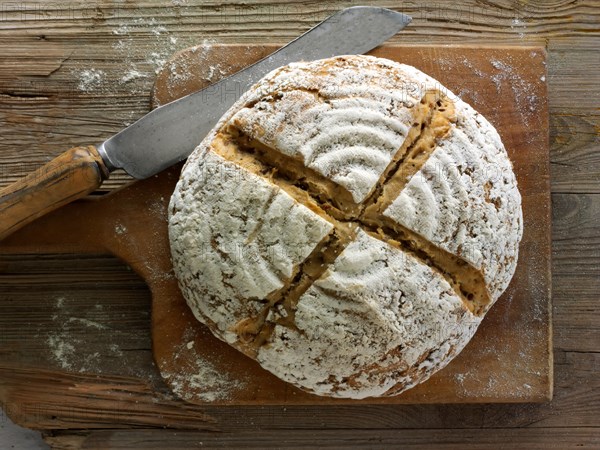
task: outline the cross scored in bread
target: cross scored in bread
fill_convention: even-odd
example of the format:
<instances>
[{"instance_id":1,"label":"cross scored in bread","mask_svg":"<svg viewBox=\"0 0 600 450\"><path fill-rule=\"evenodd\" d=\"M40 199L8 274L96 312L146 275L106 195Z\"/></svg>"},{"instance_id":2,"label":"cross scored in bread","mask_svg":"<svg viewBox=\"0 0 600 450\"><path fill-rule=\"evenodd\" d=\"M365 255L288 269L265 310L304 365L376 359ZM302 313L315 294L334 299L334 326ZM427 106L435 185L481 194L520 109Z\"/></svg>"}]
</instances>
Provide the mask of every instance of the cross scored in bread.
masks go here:
<instances>
[{"instance_id":1,"label":"cross scored in bread","mask_svg":"<svg viewBox=\"0 0 600 450\"><path fill-rule=\"evenodd\" d=\"M170 231L174 264L183 293L199 320L208 325L214 333L286 380L317 394L357 397L396 394L423 380L443 366L468 342L482 317L506 287L514 269L521 232L520 200L509 161L493 127L472 109L417 69L366 56L355 56L291 65L270 73L229 111L188 161L171 203ZM486 174L491 166L500 171Z\"/></svg>"}]
</instances>

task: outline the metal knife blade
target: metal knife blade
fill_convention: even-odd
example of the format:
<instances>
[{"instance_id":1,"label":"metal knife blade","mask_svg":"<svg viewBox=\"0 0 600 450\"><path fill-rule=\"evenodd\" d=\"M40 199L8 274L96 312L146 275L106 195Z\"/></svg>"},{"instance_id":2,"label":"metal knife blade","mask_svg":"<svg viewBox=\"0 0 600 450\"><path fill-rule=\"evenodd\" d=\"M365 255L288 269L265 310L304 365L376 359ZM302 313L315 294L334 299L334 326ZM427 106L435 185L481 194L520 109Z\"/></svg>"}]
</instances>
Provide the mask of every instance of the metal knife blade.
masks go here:
<instances>
[{"instance_id":1,"label":"metal knife blade","mask_svg":"<svg viewBox=\"0 0 600 450\"><path fill-rule=\"evenodd\" d=\"M220 118L245 91L269 72L279 67L296 61L321 59L338 55L366 53L381 44L406 26L412 19L408 16L388 9L377 7L357 6L341 10L277 51L247 68L204 89L155 109L128 127L98 146L98 152L110 171L120 168L139 180L149 177L186 158L208 133ZM233 90L236 95L207 95L208 92L222 92L228 89Z\"/></svg>"}]
</instances>

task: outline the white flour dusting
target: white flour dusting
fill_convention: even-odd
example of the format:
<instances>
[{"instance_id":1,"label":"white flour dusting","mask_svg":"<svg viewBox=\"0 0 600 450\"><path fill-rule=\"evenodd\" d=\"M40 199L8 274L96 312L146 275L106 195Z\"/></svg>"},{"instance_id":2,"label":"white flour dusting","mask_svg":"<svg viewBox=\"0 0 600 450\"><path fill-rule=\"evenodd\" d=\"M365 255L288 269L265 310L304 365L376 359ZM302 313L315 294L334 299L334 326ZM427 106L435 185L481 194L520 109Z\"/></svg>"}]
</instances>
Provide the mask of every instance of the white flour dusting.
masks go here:
<instances>
[{"instance_id":1,"label":"white flour dusting","mask_svg":"<svg viewBox=\"0 0 600 450\"><path fill-rule=\"evenodd\" d=\"M146 78L148 76L134 68L132 68L120 79L121 83L127 83L130 81L142 78Z\"/></svg>"},{"instance_id":2,"label":"white flour dusting","mask_svg":"<svg viewBox=\"0 0 600 450\"><path fill-rule=\"evenodd\" d=\"M98 89L102 84L105 77L105 72L101 70L91 68L93 69L87 69L80 72L78 88L81 92L91 93Z\"/></svg>"},{"instance_id":3,"label":"white flour dusting","mask_svg":"<svg viewBox=\"0 0 600 450\"><path fill-rule=\"evenodd\" d=\"M72 72L77 81L76 87L81 92L100 95L114 93L120 89L125 88L132 94L149 93L154 77L169 59L173 53L181 49L199 43L191 38L184 38L173 36L166 24L162 24L155 18L137 17L139 18L125 17L120 20L111 31L114 38L112 45L117 57L122 62L118 67L111 66L110 72L103 70L98 66L76 67Z\"/></svg>"},{"instance_id":4,"label":"white flour dusting","mask_svg":"<svg viewBox=\"0 0 600 450\"><path fill-rule=\"evenodd\" d=\"M110 351L116 356L123 356L123 353L117 344L111 344L109 347Z\"/></svg>"},{"instance_id":5,"label":"white flour dusting","mask_svg":"<svg viewBox=\"0 0 600 450\"><path fill-rule=\"evenodd\" d=\"M48 336L47 341L48 346L52 353L53 359L64 369L72 369L72 360L75 354L75 348L68 337L63 333L59 333Z\"/></svg>"},{"instance_id":6,"label":"white flour dusting","mask_svg":"<svg viewBox=\"0 0 600 450\"><path fill-rule=\"evenodd\" d=\"M118 235L122 235L126 233L127 231L127 227L119 223L118 222L115 226L115 233Z\"/></svg>"},{"instance_id":7,"label":"white flour dusting","mask_svg":"<svg viewBox=\"0 0 600 450\"><path fill-rule=\"evenodd\" d=\"M99 331L108 331L110 327L88 317L73 317L69 311L70 303L68 298L62 296L56 298L53 303L54 310L50 317L54 323L52 329L46 333L46 342L51 360L63 369L78 372L91 372L102 373L101 352L90 350L90 343L85 337L87 333L81 329L88 330L90 337ZM105 352L105 356L114 357L124 356L118 345L111 343L109 350ZM103 310L102 305L96 305L94 310L99 311Z\"/></svg>"},{"instance_id":8,"label":"white flour dusting","mask_svg":"<svg viewBox=\"0 0 600 450\"><path fill-rule=\"evenodd\" d=\"M437 58L437 62L443 71L452 71L463 66L471 70L475 77L482 79L482 81L476 80L472 77L466 77L461 80L455 80L455 84L452 88L454 92L459 98L468 102L477 107L485 103L478 91L488 79L492 82L499 96L510 95L514 97L517 108L523 122L529 127L531 118L536 117L534 113L538 107L540 99L533 95L534 86L521 77L519 68L522 62L514 59L508 54L500 58L493 58L489 60L495 72L489 76L474 65L468 58L456 59L441 56ZM533 50L530 55L533 59L539 55ZM540 81L545 82L546 76L541 76Z\"/></svg>"},{"instance_id":9,"label":"white flour dusting","mask_svg":"<svg viewBox=\"0 0 600 450\"><path fill-rule=\"evenodd\" d=\"M74 323L78 323L84 325L88 327L97 329L101 330L105 330L109 328L104 325L99 323L98 322L83 318L74 317L70 317L67 322Z\"/></svg>"},{"instance_id":10,"label":"white flour dusting","mask_svg":"<svg viewBox=\"0 0 600 450\"><path fill-rule=\"evenodd\" d=\"M117 28L112 30L112 33L115 35L125 35L129 33L129 28L128 26L123 24L124 25L121 25Z\"/></svg>"},{"instance_id":11,"label":"white flour dusting","mask_svg":"<svg viewBox=\"0 0 600 450\"><path fill-rule=\"evenodd\" d=\"M246 386L246 381L234 378L231 374L218 367L220 360L220 355L211 355L210 361L198 353L195 349L194 341L189 339L193 337L193 330L189 329L183 335L182 342L175 352L173 360L180 368L179 373L162 373L163 377L169 380L172 391L179 397L185 400L199 400L205 402L225 401L231 399L233 394ZM164 367L168 362L163 362Z\"/></svg>"},{"instance_id":12,"label":"white flour dusting","mask_svg":"<svg viewBox=\"0 0 600 450\"><path fill-rule=\"evenodd\" d=\"M206 61L212 57L211 53L213 46L216 42L214 39L204 39L199 47L193 48L189 53L189 59L180 59L176 62L171 62L168 67L169 75L166 87L169 94L173 95L179 88L184 87L191 80L199 78L198 67L199 65L203 71L206 66ZM223 76L228 74L227 70L218 63L208 66L207 74L203 76L203 80L213 83L221 79Z\"/></svg>"},{"instance_id":13,"label":"white flour dusting","mask_svg":"<svg viewBox=\"0 0 600 450\"><path fill-rule=\"evenodd\" d=\"M173 386L173 389L175 393L185 399L189 399L191 394L182 390L177 388L185 385L182 381L183 376L186 378L185 382L190 390L197 392L194 397L207 402L211 402L228 399L232 391L240 389L241 384L216 369L212 363L204 359L198 358L196 361L196 373L188 374L179 374Z\"/></svg>"},{"instance_id":14,"label":"white flour dusting","mask_svg":"<svg viewBox=\"0 0 600 450\"><path fill-rule=\"evenodd\" d=\"M510 86L516 104L522 120L528 128L530 124L531 113L537 109L538 105L538 98L533 94L535 88L527 81L522 78L514 68L514 63L509 55L506 60L492 59L489 61L498 72L490 77L496 87L498 94L506 95L506 92L501 92L502 87L507 85Z\"/></svg>"},{"instance_id":15,"label":"white flour dusting","mask_svg":"<svg viewBox=\"0 0 600 450\"><path fill-rule=\"evenodd\" d=\"M162 68L162 67L167 61L167 59L169 55L159 52L151 52L147 60L146 61L154 66L154 71L157 75Z\"/></svg>"},{"instance_id":16,"label":"white flour dusting","mask_svg":"<svg viewBox=\"0 0 600 450\"><path fill-rule=\"evenodd\" d=\"M516 17L512 20L511 25L511 29L517 31L519 39L520 38L524 38L525 34L525 32L524 34L526 24L522 20L517 17Z\"/></svg>"},{"instance_id":17,"label":"white flour dusting","mask_svg":"<svg viewBox=\"0 0 600 450\"><path fill-rule=\"evenodd\" d=\"M155 19L136 18L113 29L113 34L122 37L111 46L117 51L120 58L124 63L124 74L119 77L122 83L128 83L132 78L126 74L136 72L152 79L152 75L158 73L173 53L182 48L192 45L192 42L187 42L172 35L166 26L162 25ZM133 39L137 35L144 35L144 44L143 48L139 45L139 40ZM143 54L139 53L143 50Z\"/></svg>"}]
</instances>

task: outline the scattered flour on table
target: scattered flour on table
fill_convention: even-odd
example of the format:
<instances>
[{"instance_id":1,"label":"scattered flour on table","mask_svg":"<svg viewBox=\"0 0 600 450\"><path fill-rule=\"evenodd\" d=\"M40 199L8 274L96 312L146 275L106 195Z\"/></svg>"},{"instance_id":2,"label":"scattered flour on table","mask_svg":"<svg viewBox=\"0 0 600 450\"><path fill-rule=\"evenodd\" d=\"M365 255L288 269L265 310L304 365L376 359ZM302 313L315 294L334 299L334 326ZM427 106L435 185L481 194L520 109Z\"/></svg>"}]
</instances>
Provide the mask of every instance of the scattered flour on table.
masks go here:
<instances>
[{"instance_id":1,"label":"scattered flour on table","mask_svg":"<svg viewBox=\"0 0 600 450\"><path fill-rule=\"evenodd\" d=\"M71 361L75 354L75 348L68 338L61 331L61 333L50 335L47 340L47 343L52 353L54 360L64 369L71 369L72 365Z\"/></svg>"},{"instance_id":2,"label":"scattered flour on table","mask_svg":"<svg viewBox=\"0 0 600 450\"><path fill-rule=\"evenodd\" d=\"M112 46L124 62L125 74L119 79L123 85L137 79L132 75L136 73L152 78L154 74L158 73L174 52L198 42L173 36L166 26L159 23L156 19L136 18L120 25L113 30L113 34L120 37ZM140 45L140 41L134 38L140 35L144 37L144 46Z\"/></svg>"},{"instance_id":3,"label":"scattered flour on table","mask_svg":"<svg viewBox=\"0 0 600 450\"><path fill-rule=\"evenodd\" d=\"M115 356L123 356L123 352L117 344L112 344L108 346L110 350Z\"/></svg>"},{"instance_id":4,"label":"scattered flour on table","mask_svg":"<svg viewBox=\"0 0 600 450\"><path fill-rule=\"evenodd\" d=\"M114 40L112 47L115 51L121 64L117 68L106 71L98 66L77 67L72 70L72 74L77 80L76 86L79 91L90 94L108 94L113 93L121 88L127 88L132 95L149 92L155 76L177 50L200 43L192 38L184 38L173 36L166 25L161 23L155 18L137 17L139 18L126 17L119 19L112 29Z\"/></svg>"},{"instance_id":5,"label":"scattered flour on table","mask_svg":"<svg viewBox=\"0 0 600 450\"><path fill-rule=\"evenodd\" d=\"M109 330L109 327L88 317L75 317L70 315L69 308L70 300L63 296L55 297L51 318L55 325L51 330L47 332L45 341L50 353L50 358L62 369L81 372L102 372L102 365L100 359L100 352L91 350L89 341L82 337L86 334L81 332L81 327L97 332ZM124 355L117 344L111 344L105 355L117 357ZM93 311L103 311L102 305L96 305Z\"/></svg>"},{"instance_id":6,"label":"scattered flour on table","mask_svg":"<svg viewBox=\"0 0 600 450\"><path fill-rule=\"evenodd\" d=\"M105 72L101 70L92 68L90 69L86 69L80 72L78 88L81 92L90 93L95 91L101 86L103 81L105 77Z\"/></svg>"},{"instance_id":7,"label":"scattered flour on table","mask_svg":"<svg viewBox=\"0 0 600 450\"><path fill-rule=\"evenodd\" d=\"M121 79L121 83L126 83L133 80L137 79L146 78L149 76L135 69L130 69Z\"/></svg>"},{"instance_id":8,"label":"scattered flour on table","mask_svg":"<svg viewBox=\"0 0 600 450\"><path fill-rule=\"evenodd\" d=\"M95 321L89 320L89 319L74 317L70 317L67 322L74 323L78 323L84 325L88 327L93 328L100 330L104 330L108 329L108 327Z\"/></svg>"},{"instance_id":9,"label":"scattered flour on table","mask_svg":"<svg viewBox=\"0 0 600 450\"><path fill-rule=\"evenodd\" d=\"M516 31L518 33L518 37L522 39L525 35L524 30L525 32L526 23L517 17L514 17L511 23L511 29Z\"/></svg>"}]
</instances>

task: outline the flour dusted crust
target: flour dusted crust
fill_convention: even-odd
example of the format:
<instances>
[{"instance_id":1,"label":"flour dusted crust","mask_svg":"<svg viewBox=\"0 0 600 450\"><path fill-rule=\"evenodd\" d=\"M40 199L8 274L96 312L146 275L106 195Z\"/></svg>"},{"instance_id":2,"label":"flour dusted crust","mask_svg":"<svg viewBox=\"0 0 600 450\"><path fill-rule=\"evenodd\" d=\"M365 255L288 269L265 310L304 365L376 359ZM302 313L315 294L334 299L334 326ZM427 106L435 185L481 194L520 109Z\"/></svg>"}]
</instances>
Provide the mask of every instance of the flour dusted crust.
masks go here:
<instances>
[{"instance_id":1,"label":"flour dusted crust","mask_svg":"<svg viewBox=\"0 0 600 450\"><path fill-rule=\"evenodd\" d=\"M176 264L178 280L182 286L193 287L184 291L187 300L200 321L216 324L215 332L225 341L232 343L238 338L231 330L234 325L244 318L258 313L261 307L260 299L283 286L283 281L292 277L296 268L331 230L332 225L312 213L276 186L257 176L240 169L205 148L192 157L171 200L171 210L176 212L170 216L169 229L173 258Z\"/></svg>"},{"instance_id":2,"label":"flour dusted crust","mask_svg":"<svg viewBox=\"0 0 600 450\"><path fill-rule=\"evenodd\" d=\"M447 364L468 343L487 310L505 290L515 270L522 231L520 197L510 163L496 130L479 114L430 77L412 67L369 56L346 56L311 62L291 64L268 74L232 107L188 159L170 203L169 229L174 268L183 293L195 316L217 335L282 379L317 395L357 398L394 395L423 381Z\"/></svg>"},{"instance_id":3,"label":"flour dusted crust","mask_svg":"<svg viewBox=\"0 0 600 450\"><path fill-rule=\"evenodd\" d=\"M516 268L518 248L522 235L522 220L521 201L512 168L497 132L488 121L464 102L455 102L457 121L417 174L413 176L402 192L384 212L386 216L418 233L436 245L462 258L483 272L490 293L494 301L502 294L508 285Z\"/></svg>"},{"instance_id":4,"label":"flour dusted crust","mask_svg":"<svg viewBox=\"0 0 600 450\"><path fill-rule=\"evenodd\" d=\"M410 82L400 68L389 65L383 59L375 60L364 59L359 61L360 69L341 60L331 60L327 63L317 62L289 65L265 79L266 95L259 91L257 96L251 96L253 107L240 109L232 119L243 131L286 154L299 159L308 167L315 170L346 188L357 202L363 201L377 183L381 175L405 140L412 122L412 110L422 97L421 86Z\"/></svg>"},{"instance_id":5,"label":"flour dusted crust","mask_svg":"<svg viewBox=\"0 0 600 450\"><path fill-rule=\"evenodd\" d=\"M357 238L344 250L327 273L313 284L299 300L295 316L297 329L277 325L271 345L260 347L257 360L266 368L284 380L302 386L310 379L312 391L317 394L361 398L399 392L413 386L443 366L466 345L474 333L480 319L472 315L446 281L411 255L359 231Z\"/></svg>"}]
</instances>

